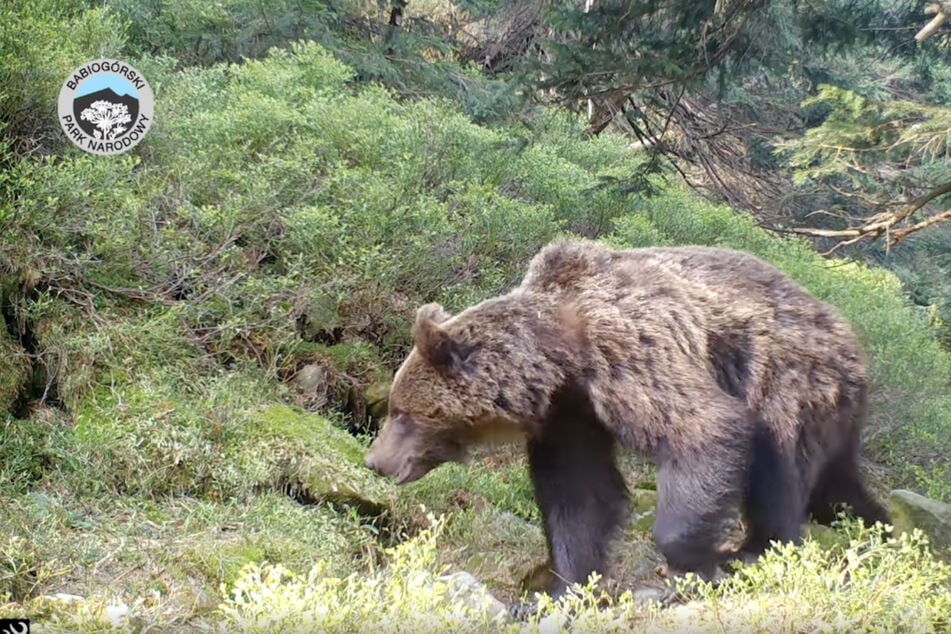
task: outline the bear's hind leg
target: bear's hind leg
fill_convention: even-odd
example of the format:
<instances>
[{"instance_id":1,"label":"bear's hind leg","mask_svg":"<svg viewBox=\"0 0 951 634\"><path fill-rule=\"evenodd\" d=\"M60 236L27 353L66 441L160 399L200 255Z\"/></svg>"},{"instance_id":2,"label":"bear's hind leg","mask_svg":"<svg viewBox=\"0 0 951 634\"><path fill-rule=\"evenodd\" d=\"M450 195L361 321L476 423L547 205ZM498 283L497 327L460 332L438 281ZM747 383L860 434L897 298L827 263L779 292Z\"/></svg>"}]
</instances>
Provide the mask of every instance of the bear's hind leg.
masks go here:
<instances>
[{"instance_id":1,"label":"bear's hind leg","mask_svg":"<svg viewBox=\"0 0 951 634\"><path fill-rule=\"evenodd\" d=\"M656 455L658 496L656 515L653 531L657 547L666 559L671 575L693 572L710 581L717 577L719 564L726 559L726 554L720 550L725 524L735 513L742 496L746 466L745 447L723 446L681 455L674 452L663 442Z\"/></svg>"},{"instance_id":2,"label":"bear's hind leg","mask_svg":"<svg viewBox=\"0 0 951 634\"><path fill-rule=\"evenodd\" d=\"M555 585L549 591L556 598L572 583L585 583L592 572L602 573L608 544L623 520L627 507L627 491L624 480L615 464L614 439L593 417L565 418L548 420L542 436L529 440L528 447L530 473L543 522L549 549L550 562L556 577Z\"/></svg>"},{"instance_id":3,"label":"bear's hind leg","mask_svg":"<svg viewBox=\"0 0 951 634\"><path fill-rule=\"evenodd\" d=\"M863 519L867 526L877 522L890 523L887 510L872 497L865 484L858 467L861 442L861 431L865 425L867 401L867 388L863 383L855 389L844 393L839 404L839 429L845 430L845 441L840 449L833 453L816 478L809 495L808 512L817 523L830 524L835 520L838 512L843 511L846 505L851 507L852 514Z\"/></svg>"},{"instance_id":4,"label":"bear's hind leg","mask_svg":"<svg viewBox=\"0 0 951 634\"><path fill-rule=\"evenodd\" d=\"M800 474L793 456L782 455L767 428L761 426L756 429L751 448L751 461L743 504L747 523L747 538L741 552L746 555L759 555L769 548L771 541L788 542L798 542L801 537L802 525L806 518L805 500Z\"/></svg>"},{"instance_id":5,"label":"bear's hind leg","mask_svg":"<svg viewBox=\"0 0 951 634\"><path fill-rule=\"evenodd\" d=\"M872 497L862 479L854 455L850 454L830 461L821 474L811 494L808 511L816 522L828 525L834 521L838 512L843 511L845 506L850 507L852 515L862 518L866 525L872 525L877 521L887 525L890 521L888 514L884 507Z\"/></svg>"}]
</instances>

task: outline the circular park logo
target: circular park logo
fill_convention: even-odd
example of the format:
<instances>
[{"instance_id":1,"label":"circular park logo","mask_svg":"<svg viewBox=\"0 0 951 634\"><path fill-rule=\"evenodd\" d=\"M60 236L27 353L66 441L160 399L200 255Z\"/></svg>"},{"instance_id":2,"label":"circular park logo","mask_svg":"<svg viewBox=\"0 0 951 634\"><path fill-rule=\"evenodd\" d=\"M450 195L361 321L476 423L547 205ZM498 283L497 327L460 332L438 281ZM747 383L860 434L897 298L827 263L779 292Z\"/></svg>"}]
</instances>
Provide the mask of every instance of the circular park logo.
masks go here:
<instances>
[{"instance_id":1,"label":"circular park logo","mask_svg":"<svg viewBox=\"0 0 951 634\"><path fill-rule=\"evenodd\" d=\"M64 83L59 94L58 109L61 126L71 141L85 151L102 155L121 154L137 144L145 135L152 123L154 101L152 91L145 79L136 69L121 61L110 59L100 59L87 63L76 69Z\"/></svg>"}]
</instances>

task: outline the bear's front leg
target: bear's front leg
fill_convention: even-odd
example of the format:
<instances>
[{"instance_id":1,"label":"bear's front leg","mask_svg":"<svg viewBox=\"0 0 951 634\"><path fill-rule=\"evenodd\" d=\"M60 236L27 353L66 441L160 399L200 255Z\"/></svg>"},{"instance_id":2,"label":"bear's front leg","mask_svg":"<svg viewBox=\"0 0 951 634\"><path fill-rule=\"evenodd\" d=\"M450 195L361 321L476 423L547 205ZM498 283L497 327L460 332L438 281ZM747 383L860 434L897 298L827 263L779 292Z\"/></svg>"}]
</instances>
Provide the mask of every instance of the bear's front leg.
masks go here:
<instances>
[{"instance_id":1,"label":"bear's front leg","mask_svg":"<svg viewBox=\"0 0 951 634\"><path fill-rule=\"evenodd\" d=\"M546 535L555 581L549 591L552 597L559 597L571 583L586 583L592 572L603 573L607 546L623 520L627 506L627 492L624 480L615 463L613 436L593 418L581 417L549 418L542 433L528 442L530 472Z\"/></svg>"}]
</instances>

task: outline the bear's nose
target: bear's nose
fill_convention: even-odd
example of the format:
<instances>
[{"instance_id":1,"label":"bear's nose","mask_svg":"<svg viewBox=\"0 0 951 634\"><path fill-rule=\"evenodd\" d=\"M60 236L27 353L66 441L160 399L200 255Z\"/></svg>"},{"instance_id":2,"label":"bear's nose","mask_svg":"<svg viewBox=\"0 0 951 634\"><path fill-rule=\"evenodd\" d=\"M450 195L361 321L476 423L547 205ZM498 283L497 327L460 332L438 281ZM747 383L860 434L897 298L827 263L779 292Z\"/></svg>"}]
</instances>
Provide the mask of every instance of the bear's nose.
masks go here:
<instances>
[{"instance_id":1,"label":"bear's nose","mask_svg":"<svg viewBox=\"0 0 951 634\"><path fill-rule=\"evenodd\" d=\"M376 469L375 465L372 458L370 454L367 454L364 459L364 463L365 467L375 471Z\"/></svg>"}]
</instances>

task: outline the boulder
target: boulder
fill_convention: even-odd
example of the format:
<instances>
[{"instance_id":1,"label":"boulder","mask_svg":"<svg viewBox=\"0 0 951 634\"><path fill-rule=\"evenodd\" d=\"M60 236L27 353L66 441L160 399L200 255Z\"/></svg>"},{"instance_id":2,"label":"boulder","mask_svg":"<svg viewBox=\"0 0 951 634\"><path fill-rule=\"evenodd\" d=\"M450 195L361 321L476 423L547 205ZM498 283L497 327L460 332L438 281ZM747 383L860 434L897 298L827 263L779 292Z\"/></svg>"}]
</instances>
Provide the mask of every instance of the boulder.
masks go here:
<instances>
[{"instance_id":1,"label":"boulder","mask_svg":"<svg viewBox=\"0 0 951 634\"><path fill-rule=\"evenodd\" d=\"M632 593L632 600L636 606L646 606L653 603L664 607L671 599L673 592L670 588L659 586L645 586L637 587Z\"/></svg>"},{"instance_id":2,"label":"boulder","mask_svg":"<svg viewBox=\"0 0 951 634\"><path fill-rule=\"evenodd\" d=\"M249 432L264 442L271 455L267 457L276 472L276 484L284 488L302 502L314 504L327 502L343 504L353 507L363 516L378 516L385 512L394 496L394 485L363 466L363 459L366 449L353 437L322 416L281 405L271 407L258 414ZM259 444L256 451L264 448Z\"/></svg>"},{"instance_id":3,"label":"boulder","mask_svg":"<svg viewBox=\"0 0 951 634\"><path fill-rule=\"evenodd\" d=\"M893 490L889 497L889 507L892 523L897 533L908 532L917 528L927 535L932 546L937 549L951 548L951 505L937 501L907 490Z\"/></svg>"},{"instance_id":4,"label":"boulder","mask_svg":"<svg viewBox=\"0 0 951 634\"><path fill-rule=\"evenodd\" d=\"M300 392L307 395L327 392L329 380L327 370L318 364L308 364L300 368L294 378L294 383Z\"/></svg>"},{"instance_id":5,"label":"boulder","mask_svg":"<svg viewBox=\"0 0 951 634\"><path fill-rule=\"evenodd\" d=\"M461 604L476 613L485 615L489 620L504 619L508 614L506 606L489 592L485 585L469 573L464 571L441 576L439 580L447 585L449 597L453 601Z\"/></svg>"}]
</instances>

